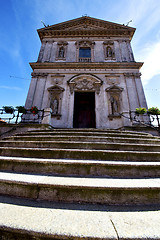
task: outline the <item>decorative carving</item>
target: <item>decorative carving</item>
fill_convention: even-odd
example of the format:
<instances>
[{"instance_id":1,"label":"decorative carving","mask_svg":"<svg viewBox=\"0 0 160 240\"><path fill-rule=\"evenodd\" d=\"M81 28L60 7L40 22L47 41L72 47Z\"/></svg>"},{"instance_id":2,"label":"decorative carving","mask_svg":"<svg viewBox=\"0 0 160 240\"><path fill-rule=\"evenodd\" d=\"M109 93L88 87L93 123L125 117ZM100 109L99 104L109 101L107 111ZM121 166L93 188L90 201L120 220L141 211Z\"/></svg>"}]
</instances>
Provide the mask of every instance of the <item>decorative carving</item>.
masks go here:
<instances>
[{"instance_id":1,"label":"decorative carving","mask_svg":"<svg viewBox=\"0 0 160 240\"><path fill-rule=\"evenodd\" d=\"M55 85L59 85L63 83L63 79L65 75L55 74L53 75L51 75L51 80L52 86L54 84Z\"/></svg>"},{"instance_id":2,"label":"decorative carving","mask_svg":"<svg viewBox=\"0 0 160 240\"><path fill-rule=\"evenodd\" d=\"M111 85L115 85L119 84L120 80L119 82L120 76L121 75L117 75L113 74L111 75L107 74L109 75L105 75L107 84Z\"/></svg>"},{"instance_id":3,"label":"decorative carving","mask_svg":"<svg viewBox=\"0 0 160 240\"><path fill-rule=\"evenodd\" d=\"M62 94L65 89L61 87L56 85L57 86L55 86L48 88L49 94L50 94L49 97L49 106L52 110L52 116L54 116L58 118L59 119L61 115L61 110L62 98Z\"/></svg>"},{"instance_id":4,"label":"decorative carving","mask_svg":"<svg viewBox=\"0 0 160 240\"><path fill-rule=\"evenodd\" d=\"M109 114L109 119L111 116L111 119L116 116L116 117L120 115L119 114L121 110L121 93L123 90L124 89L119 87L119 86L114 85L108 88L106 88L106 92L108 93L107 96L108 100Z\"/></svg>"},{"instance_id":5,"label":"decorative carving","mask_svg":"<svg viewBox=\"0 0 160 240\"><path fill-rule=\"evenodd\" d=\"M88 75L79 75L81 76L77 76L73 78L69 81L68 82L70 89L71 94L73 94L74 91L94 91L98 94L99 94L101 85L102 85L102 81L99 79L95 77Z\"/></svg>"}]
</instances>

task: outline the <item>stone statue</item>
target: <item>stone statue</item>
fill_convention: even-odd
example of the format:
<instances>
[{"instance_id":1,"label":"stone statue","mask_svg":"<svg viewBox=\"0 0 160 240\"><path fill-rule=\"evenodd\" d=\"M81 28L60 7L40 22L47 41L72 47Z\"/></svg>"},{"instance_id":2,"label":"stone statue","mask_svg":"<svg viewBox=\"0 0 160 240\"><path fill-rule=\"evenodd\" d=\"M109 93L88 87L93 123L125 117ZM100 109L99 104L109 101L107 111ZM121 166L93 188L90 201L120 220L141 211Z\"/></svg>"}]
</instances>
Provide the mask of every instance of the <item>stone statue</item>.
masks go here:
<instances>
[{"instance_id":1,"label":"stone statue","mask_svg":"<svg viewBox=\"0 0 160 240\"><path fill-rule=\"evenodd\" d=\"M57 99L55 98L53 102L51 103L52 113L54 114L58 114L58 104L59 104Z\"/></svg>"},{"instance_id":2,"label":"stone statue","mask_svg":"<svg viewBox=\"0 0 160 240\"><path fill-rule=\"evenodd\" d=\"M111 47L107 47L107 57L112 57L113 55L113 53Z\"/></svg>"},{"instance_id":3,"label":"stone statue","mask_svg":"<svg viewBox=\"0 0 160 240\"><path fill-rule=\"evenodd\" d=\"M114 114L118 113L118 102L112 95L110 99L111 105L111 106L112 115L116 115Z\"/></svg>"},{"instance_id":4,"label":"stone statue","mask_svg":"<svg viewBox=\"0 0 160 240\"><path fill-rule=\"evenodd\" d=\"M64 47L63 46L59 48L59 53L58 57L63 58L64 58Z\"/></svg>"}]
</instances>

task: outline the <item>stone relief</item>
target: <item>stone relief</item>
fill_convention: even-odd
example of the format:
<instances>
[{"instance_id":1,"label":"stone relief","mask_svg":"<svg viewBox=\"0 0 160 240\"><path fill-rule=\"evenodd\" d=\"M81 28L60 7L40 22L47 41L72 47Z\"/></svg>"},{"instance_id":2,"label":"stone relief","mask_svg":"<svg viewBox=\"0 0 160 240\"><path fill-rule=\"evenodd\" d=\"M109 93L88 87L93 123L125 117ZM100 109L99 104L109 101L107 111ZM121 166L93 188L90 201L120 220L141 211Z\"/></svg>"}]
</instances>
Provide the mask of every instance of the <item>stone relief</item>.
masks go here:
<instances>
[{"instance_id":1,"label":"stone relief","mask_svg":"<svg viewBox=\"0 0 160 240\"><path fill-rule=\"evenodd\" d=\"M120 75L113 74L115 75L111 74L107 74L109 75L105 75L107 84L111 85L113 85L111 86L116 85L120 83Z\"/></svg>"},{"instance_id":2,"label":"stone relief","mask_svg":"<svg viewBox=\"0 0 160 240\"><path fill-rule=\"evenodd\" d=\"M63 84L63 79L65 76L66 75L55 74L53 75L51 75L51 81L50 79L51 85L59 85Z\"/></svg>"},{"instance_id":3,"label":"stone relief","mask_svg":"<svg viewBox=\"0 0 160 240\"><path fill-rule=\"evenodd\" d=\"M98 94L99 94L101 85L102 85L102 81L98 79L95 78L95 77L84 75L85 76L74 77L72 80L68 81L68 82L70 89L71 94L73 94L73 92L77 90L78 91L94 91Z\"/></svg>"}]
</instances>

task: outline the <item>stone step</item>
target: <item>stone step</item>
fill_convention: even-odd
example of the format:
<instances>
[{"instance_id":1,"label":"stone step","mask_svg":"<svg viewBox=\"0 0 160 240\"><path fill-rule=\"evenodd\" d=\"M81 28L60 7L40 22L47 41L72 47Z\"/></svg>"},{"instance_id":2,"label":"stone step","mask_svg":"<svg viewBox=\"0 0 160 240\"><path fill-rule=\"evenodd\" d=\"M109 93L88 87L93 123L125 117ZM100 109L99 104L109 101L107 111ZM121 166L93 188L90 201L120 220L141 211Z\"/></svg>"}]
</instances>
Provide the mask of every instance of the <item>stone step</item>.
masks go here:
<instances>
[{"instance_id":1,"label":"stone step","mask_svg":"<svg viewBox=\"0 0 160 240\"><path fill-rule=\"evenodd\" d=\"M62 131L47 131L49 132L43 131L39 132L35 131L29 131L31 132L19 133L15 135L18 136L34 136L38 135L53 136L59 135L68 136L88 136L95 136L100 137L98 136L109 137L124 137L131 138L135 137L148 139L146 138L155 138L160 140L160 138L158 137L153 137L152 135L148 134L135 134L134 132L130 133L121 132L115 133L110 132L112 133L102 132L80 132L76 131L72 132L68 131L60 132Z\"/></svg>"},{"instance_id":2,"label":"stone step","mask_svg":"<svg viewBox=\"0 0 160 240\"><path fill-rule=\"evenodd\" d=\"M54 175L69 176L86 176L117 177L122 177L126 178L133 177L160 177L160 162L131 162L111 161L107 161L85 160L79 160L51 159L33 158L11 157L0 156L0 167L1 171L7 171L11 172L44 174Z\"/></svg>"},{"instance_id":3,"label":"stone step","mask_svg":"<svg viewBox=\"0 0 160 240\"><path fill-rule=\"evenodd\" d=\"M38 175L22 174L1 172L0 181L1 186L0 190L0 194L32 199L59 202L69 202L96 203L114 205L121 205L160 204L160 178L140 179L125 179L117 178L119 179L111 178L92 178L64 177L56 176Z\"/></svg>"},{"instance_id":4,"label":"stone step","mask_svg":"<svg viewBox=\"0 0 160 240\"><path fill-rule=\"evenodd\" d=\"M6 141L0 141L0 147L14 147L21 148L19 147L26 148L52 148L69 149L86 149L105 150L112 150L139 151L148 151L155 152L160 151L160 142L159 145L153 144L137 144L125 143L127 144L121 143L116 143L96 142L89 142L69 141L20 141L8 140Z\"/></svg>"},{"instance_id":5,"label":"stone step","mask_svg":"<svg viewBox=\"0 0 160 240\"><path fill-rule=\"evenodd\" d=\"M3 240L36 240L34 239L43 240L53 240L57 239L62 240L66 239L79 240L87 239L90 240L96 239L97 240L123 240L121 239L133 240L137 239L142 240L150 239L159 240L160 238L159 224L160 214L160 206L147 206L149 207L141 206L129 206L125 207L117 206L111 206L82 204L56 203L42 201L40 202L1 196L0 198L1 204L0 203L1 211L0 226L0 235Z\"/></svg>"},{"instance_id":6,"label":"stone step","mask_svg":"<svg viewBox=\"0 0 160 240\"><path fill-rule=\"evenodd\" d=\"M24 157L31 157L57 159L76 159L85 160L83 159L90 160L105 160L112 161L110 160L117 161L115 160L126 161L135 161L139 162L144 161L148 162L152 161L155 162L159 162L160 160L160 152L134 151L104 150L100 150L78 149L71 149L41 148L24 148L4 147L0 147L0 155L3 156Z\"/></svg>"},{"instance_id":7,"label":"stone step","mask_svg":"<svg viewBox=\"0 0 160 240\"><path fill-rule=\"evenodd\" d=\"M107 129L101 129L85 128L69 128L71 129L65 128L57 128L59 129L54 128L52 129L36 130L37 131L33 130L29 131L30 132L47 132L45 133L50 132L62 132L60 133L69 132L80 132L84 133L83 132L102 133L120 133L131 134L144 135L148 136L146 135L150 135L152 136L151 134L143 132L130 131L124 130Z\"/></svg>"},{"instance_id":8,"label":"stone step","mask_svg":"<svg viewBox=\"0 0 160 240\"><path fill-rule=\"evenodd\" d=\"M134 138L120 137L105 137L97 136L99 137L93 136L70 136L57 135L53 136L43 135L30 136L26 136L20 135L22 136L17 136L7 137L2 140L6 140L25 141L72 141L91 142L95 142L118 143L128 143L147 144L160 144L160 139L154 138L146 138L148 139L138 137Z\"/></svg>"}]
</instances>

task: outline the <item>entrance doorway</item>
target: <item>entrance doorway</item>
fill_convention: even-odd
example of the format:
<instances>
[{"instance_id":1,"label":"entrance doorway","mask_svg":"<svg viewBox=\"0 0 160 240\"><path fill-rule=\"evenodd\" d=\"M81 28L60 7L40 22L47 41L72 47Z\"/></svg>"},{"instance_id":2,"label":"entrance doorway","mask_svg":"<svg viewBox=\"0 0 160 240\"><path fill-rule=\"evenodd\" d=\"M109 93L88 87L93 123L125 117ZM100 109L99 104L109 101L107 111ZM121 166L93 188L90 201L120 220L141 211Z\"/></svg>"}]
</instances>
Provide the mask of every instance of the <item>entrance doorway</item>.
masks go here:
<instances>
[{"instance_id":1,"label":"entrance doorway","mask_svg":"<svg viewBox=\"0 0 160 240\"><path fill-rule=\"evenodd\" d=\"M95 128L95 92L75 92L74 105L74 110L73 123L73 127L76 128Z\"/></svg>"}]
</instances>

